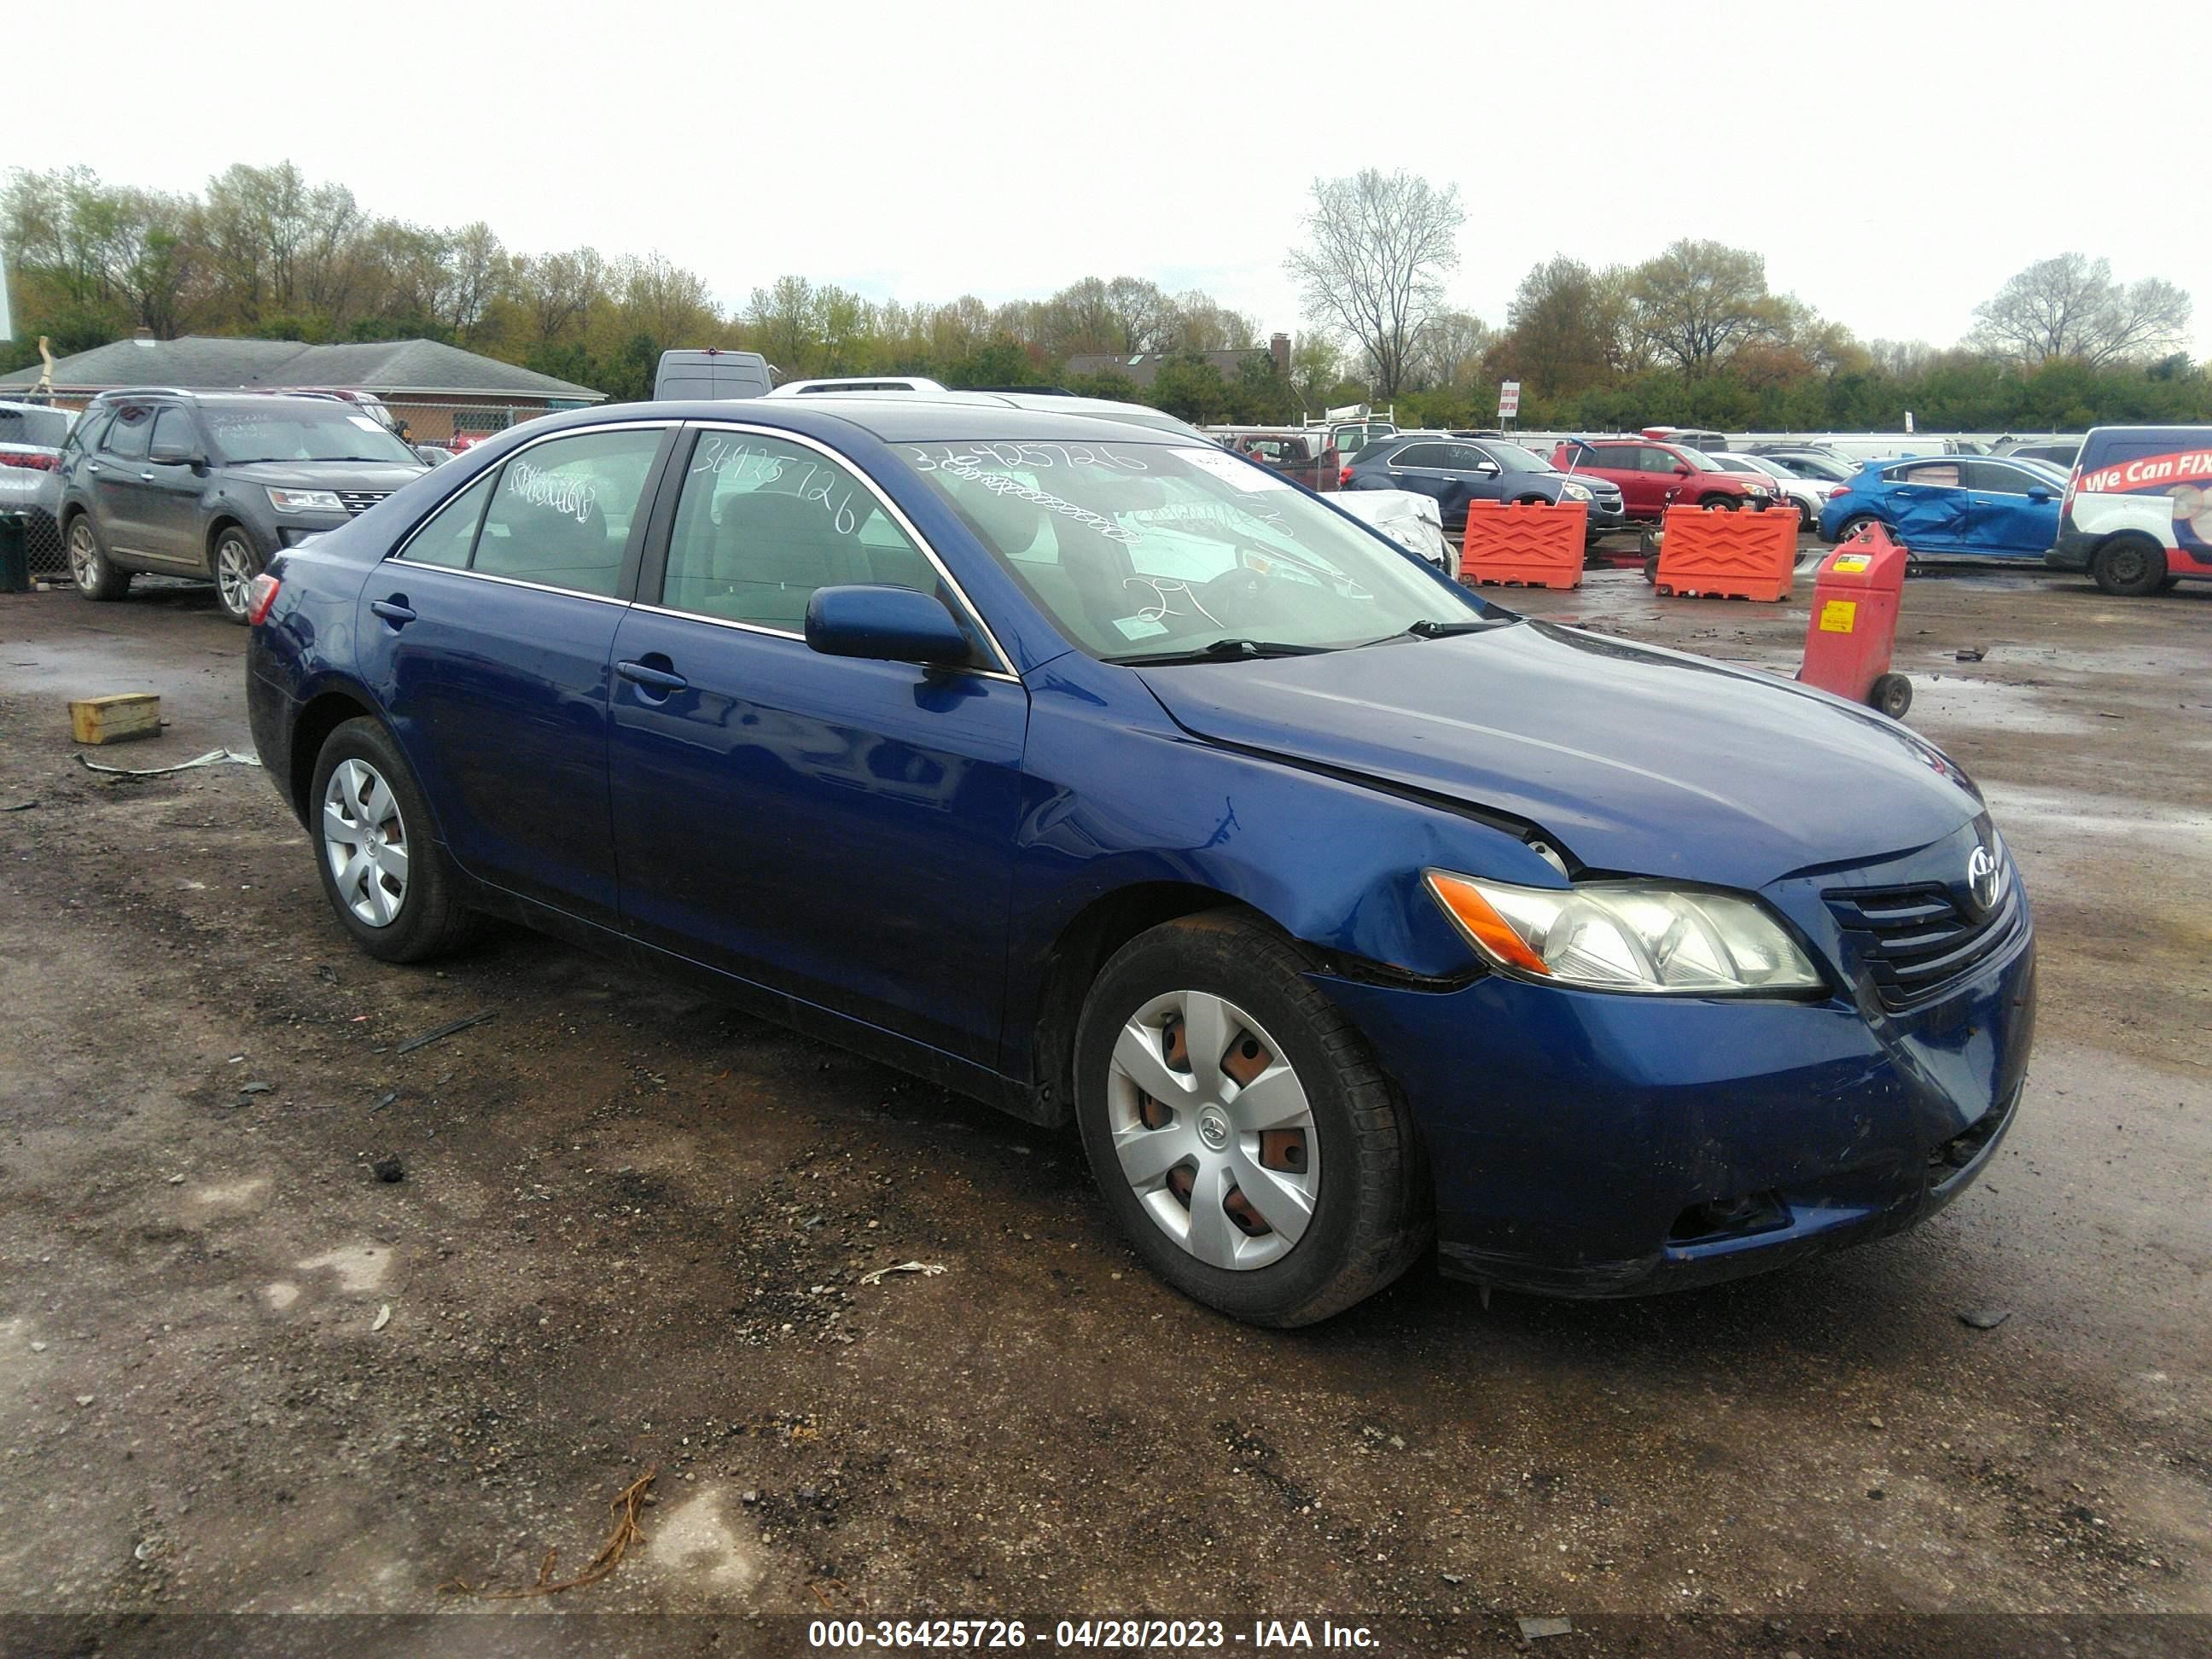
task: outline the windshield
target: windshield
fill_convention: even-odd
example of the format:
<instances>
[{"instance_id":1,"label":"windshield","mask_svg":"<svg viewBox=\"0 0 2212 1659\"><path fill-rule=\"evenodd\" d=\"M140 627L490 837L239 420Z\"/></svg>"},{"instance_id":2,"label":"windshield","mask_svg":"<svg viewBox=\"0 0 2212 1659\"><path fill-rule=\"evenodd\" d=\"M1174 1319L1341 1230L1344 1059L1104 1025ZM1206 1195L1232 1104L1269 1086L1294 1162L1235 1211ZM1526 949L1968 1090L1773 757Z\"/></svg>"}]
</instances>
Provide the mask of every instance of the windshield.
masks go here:
<instances>
[{"instance_id":1,"label":"windshield","mask_svg":"<svg viewBox=\"0 0 2212 1659\"><path fill-rule=\"evenodd\" d=\"M1694 467L1704 471L1726 471L1738 470L1705 453L1686 445L1677 444L1674 448Z\"/></svg>"},{"instance_id":2,"label":"windshield","mask_svg":"<svg viewBox=\"0 0 2212 1659\"><path fill-rule=\"evenodd\" d=\"M1479 446L1506 471L1547 472L1555 470L1550 462L1516 444L1491 440L1484 441Z\"/></svg>"},{"instance_id":3,"label":"windshield","mask_svg":"<svg viewBox=\"0 0 2212 1659\"><path fill-rule=\"evenodd\" d=\"M289 407L255 408L203 406L203 416L218 459L235 464L264 461L333 461L394 462L418 467L423 464L405 445L373 417L336 404L308 409Z\"/></svg>"},{"instance_id":4,"label":"windshield","mask_svg":"<svg viewBox=\"0 0 2212 1659\"><path fill-rule=\"evenodd\" d=\"M1067 636L1096 656L1129 663L1201 651L1228 640L1294 649L1340 649L1400 635L1418 623L1473 624L1490 615L1474 598L1429 574L1414 559L1267 471L1209 446L962 441L895 447L931 489L940 495Z\"/></svg>"},{"instance_id":5,"label":"windshield","mask_svg":"<svg viewBox=\"0 0 2212 1659\"><path fill-rule=\"evenodd\" d=\"M2021 467L2063 486L2070 479L2070 470L2040 458L2017 455L2008 458L2012 465Z\"/></svg>"}]
</instances>

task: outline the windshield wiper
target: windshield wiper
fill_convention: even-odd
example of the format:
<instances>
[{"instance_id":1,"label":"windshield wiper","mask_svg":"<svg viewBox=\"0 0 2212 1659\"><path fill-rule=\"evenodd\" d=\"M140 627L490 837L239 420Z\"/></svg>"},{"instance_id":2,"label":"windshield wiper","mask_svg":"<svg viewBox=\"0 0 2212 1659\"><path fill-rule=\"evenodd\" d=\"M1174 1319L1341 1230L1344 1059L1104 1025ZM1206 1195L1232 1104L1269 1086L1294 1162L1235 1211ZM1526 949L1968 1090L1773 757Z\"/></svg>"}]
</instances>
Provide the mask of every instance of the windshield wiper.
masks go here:
<instances>
[{"instance_id":1,"label":"windshield wiper","mask_svg":"<svg viewBox=\"0 0 2212 1659\"><path fill-rule=\"evenodd\" d=\"M1103 661L1126 665L1157 665L1322 653L1337 648L1333 647L1261 641L1239 637L1225 637L1190 651L1159 653L1127 653L1103 658Z\"/></svg>"},{"instance_id":2,"label":"windshield wiper","mask_svg":"<svg viewBox=\"0 0 2212 1659\"><path fill-rule=\"evenodd\" d=\"M1397 634L1386 636L1368 643L1381 643L1389 640L1407 637L1431 639L1454 636L1486 630L1498 625L1498 619L1490 618L1449 622L1431 618L1419 618Z\"/></svg>"}]
</instances>

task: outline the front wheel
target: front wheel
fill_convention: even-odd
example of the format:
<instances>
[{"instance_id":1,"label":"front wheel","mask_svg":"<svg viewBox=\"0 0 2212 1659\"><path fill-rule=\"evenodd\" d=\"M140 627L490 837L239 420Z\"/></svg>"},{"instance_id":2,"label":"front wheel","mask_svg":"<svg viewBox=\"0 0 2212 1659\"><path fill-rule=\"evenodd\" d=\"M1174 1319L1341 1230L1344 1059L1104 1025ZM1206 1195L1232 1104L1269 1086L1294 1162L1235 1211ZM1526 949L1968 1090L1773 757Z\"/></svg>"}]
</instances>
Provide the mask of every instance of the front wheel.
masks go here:
<instances>
[{"instance_id":1,"label":"front wheel","mask_svg":"<svg viewBox=\"0 0 2212 1659\"><path fill-rule=\"evenodd\" d=\"M1311 965L1291 942L1254 918L1220 910L1162 925L1130 941L1104 967L1085 1003L1075 1042L1075 1109L1087 1159L1118 1224L1151 1269L1185 1294L1238 1320L1276 1328L1310 1324L1351 1306L1396 1279L1425 1244L1427 1212L1408 1116L1363 1038L1307 977Z\"/></svg>"},{"instance_id":2,"label":"front wheel","mask_svg":"<svg viewBox=\"0 0 2212 1659\"><path fill-rule=\"evenodd\" d=\"M446 953L462 943L473 929L474 917L455 900L455 877L432 832L428 806L394 739L377 720L362 716L341 724L324 743L313 774L311 830L325 895L341 924L366 953L386 962L417 962Z\"/></svg>"},{"instance_id":3,"label":"front wheel","mask_svg":"<svg viewBox=\"0 0 2212 1659\"><path fill-rule=\"evenodd\" d=\"M222 610L231 621L244 625L250 620L252 582L261 573L264 562L250 537L241 529L232 526L219 535L210 558Z\"/></svg>"},{"instance_id":4,"label":"front wheel","mask_svg":"<svg viewBox=\"0 0 2212 1659\"><path fill-rule=\"evenodd\" d=\"M1698 504L1700 507L1710 509L1716 508L1729 511L1736 511L1740 505L1735 497L1724 495L1713 495L1700 499Z\"/></svg>"},{"instance_id":5,"label":"front wheel","mask_svg":"<svg viewBox=\"0 0 2212 1659\"><path fill-rule=\"evenodd\" d=\"M131 572L117 568L107 556L100 536L88 514L80 514L71 521L67 538L67 555L72 579L79 592L87 599L98 601L117 600L125 594L131 584Z\"/></svg>"},{"instance_id":6,"label":"front wheel","mask_svg":"<svg viewBox=\"0 0 2212 1659\"><path fill-rule=\"evenodd\" d=\"M2091 562L2090 571L2098 586L2108 594L2124 597L2145 597L2157 592L2166 585L2167 567L2163 548L2146 540L2117 539L2100 546Z\"/></svg>"}]
</instances>

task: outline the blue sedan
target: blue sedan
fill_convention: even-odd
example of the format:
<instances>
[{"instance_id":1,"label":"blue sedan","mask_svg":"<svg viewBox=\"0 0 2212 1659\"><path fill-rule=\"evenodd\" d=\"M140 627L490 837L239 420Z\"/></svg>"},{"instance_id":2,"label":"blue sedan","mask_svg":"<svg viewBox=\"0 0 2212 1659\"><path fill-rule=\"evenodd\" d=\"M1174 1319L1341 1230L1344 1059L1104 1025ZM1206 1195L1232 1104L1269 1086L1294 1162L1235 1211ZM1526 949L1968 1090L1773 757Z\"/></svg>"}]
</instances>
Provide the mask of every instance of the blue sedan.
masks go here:
<instances>
[{"instance_id":1,"label":"blue sedan","mask_svg":"<svg viewBox=\"0 0 2212 1659\"><path fill-rule=\"evenodd\" d=\"M1619 1295L1722 1279L1911 1225L1954 1199L1986 1164L2019 1103L2033 1021L2032 921L2013 864L1971 781L1928 742L1875 713L1755 672L1519 618L1432 574L1323 500L1218 448L1090 417L908 399L638 404L555 416L501 434L271 565L254 591L249 706L268 775L306 827L336 923L374 957L427 962L495 915L703 982L735 1002L1079 1137L1110 1211L1151 1267L1192 1297L1243 1319L1282 1327L1320 1320L1374 1292L1435 1244L1446 1270L1488 1283L1573 1295Z\"/></svg>"},{"instance_id":2,"label":"blue sedan","mask_svg":"<svg viewBox=\"0 0 2212 1659\"><path fill-rule=\"evenodd\" d=\"M1820 517L1820 534L1829 542L1847 539L1869 523L1877 523L1916 556L2037 560L2056 542L2066 475L2038 461L1965 456L1936 456L1869 463L1829 500Z\"/></svg>"}]
</instances>

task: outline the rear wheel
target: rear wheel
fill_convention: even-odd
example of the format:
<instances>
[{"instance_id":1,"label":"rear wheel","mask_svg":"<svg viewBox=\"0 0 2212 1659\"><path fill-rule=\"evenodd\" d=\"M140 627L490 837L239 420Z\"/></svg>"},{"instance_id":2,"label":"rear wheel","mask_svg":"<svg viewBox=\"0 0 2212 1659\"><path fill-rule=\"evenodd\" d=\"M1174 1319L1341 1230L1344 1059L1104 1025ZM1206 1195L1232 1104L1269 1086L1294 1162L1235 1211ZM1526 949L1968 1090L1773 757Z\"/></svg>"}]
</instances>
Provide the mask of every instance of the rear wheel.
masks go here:
<instances>
[{"instance_id":1,"label":"rear wheel","mask_svg":"<svg viewBox=\"0 0 2212 1659\"><path fill-rule=\"evenodd\" d=\"M1887 530L1887 526L1877 514L1862 514L1848 518L1838 527L1837 538L1838 543L1850 540L1871 526L1878 526Z\"/></svg>"},{"instance_id":2,"label":"rear wheel","mask_svg":"<svg viewBox=\"0 0 2212 1659\"><path fill-rule=\"evenodd\" d=\"M1107 963L1085 1000L1076 1042L1076 1113L1088 1161L1118 1224L1150 1268L1183 1293L1235 1318L1277 1328L1311 1323L1351 1306L1395 1279L1425 1245L1427 1213L1408 1117L1363 1038L1306 977L1311 964L1291 941L1255 920L1223 910L1165 924L1134 939Z\"/></svg>"},{"instance_id":3,"label":"rear wheel","mask_svg":"<svg viewBox=\"0 0 2212 1659\"><path fill-rule=\"evenodd\" d=\"M2090 572L2098 586L2106 593L2124 597L2141 597L2156 593L2166 584L2167 567L2163 548L2150 540L2130 538L2115 538L2100 545L2091 561Z\"/></svg>"},{"instance_id":4,"label":"rear wheel","mask_svg":"<svg viewBox=\"0 0 2212 1659\"><path fill-rule=\"evenodd\" d=\"M453 950L473 932L475 917L455 901L455 877L432 831L429 808L395 741L378 721L363 716L342 723L326 739L318 757L313 782L311 832L318 850L318 866L326 898L340 922L367 954L393 963L422 961Z\"/></svg>"},{"instance_id":5,"label":"rear wheel","mask_svg":"<svg viewBox=\"0 0 2212 1659\"><path fill-rule=\"evenodd\" d=\"M98 532L88 514L81 513L70 523L65 544L72 579L79 592L88 599L104 601L123 598L131 585L131 573L117 568L109 558Z\"/></svg>"}]
</instances>

